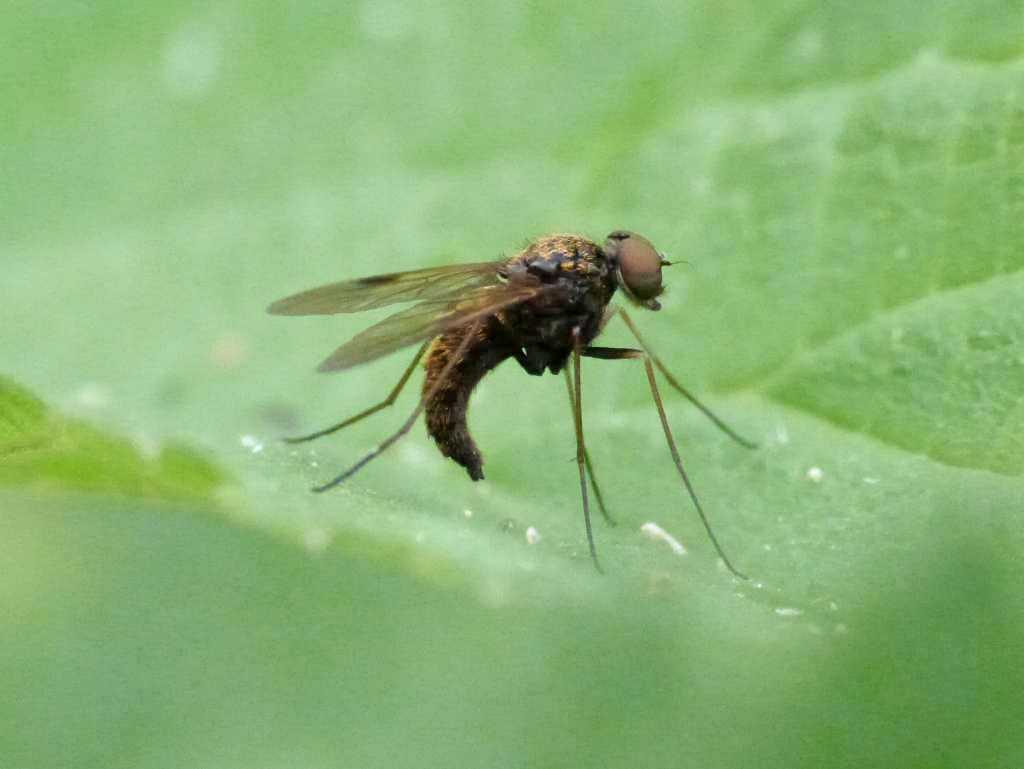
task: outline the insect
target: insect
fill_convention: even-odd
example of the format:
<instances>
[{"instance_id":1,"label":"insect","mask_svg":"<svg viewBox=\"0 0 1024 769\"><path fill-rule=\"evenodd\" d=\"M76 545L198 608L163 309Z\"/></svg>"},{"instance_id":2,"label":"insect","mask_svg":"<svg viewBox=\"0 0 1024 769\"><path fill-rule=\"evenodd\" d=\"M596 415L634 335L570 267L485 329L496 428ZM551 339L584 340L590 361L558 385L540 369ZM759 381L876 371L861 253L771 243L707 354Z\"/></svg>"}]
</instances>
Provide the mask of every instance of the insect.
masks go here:
<instances>
[{"instance_id":1,"label":"insect","mask_svg":"<svg viewBox=\"0 0 1024 769\"><path fill-rule=\"evenodd\" d=\"M355 336L322 361L318 370L326 372L345 370L419 343L420 347L396 385L381 402L327 428L286 440L299 443L332 434L394 404L424 355L426 372L418 404L401 427L345 471L312 490L322 492L341 484L407 434L422 413L428 430L442 454L464 467L474 482L483 478L483 458L467 427L467 411L471 393L486 374L507 359L514 359L529 375L564 374L575 428L576 455L586 535L593 564L601 572L592 529L587 480L604 518L611 524L585 443L582 416L581 358L641 361L676 470L719 557L734 575L745 578L732 564L719 543L683 465L666 416L655 373L656 368L672 388L685 397L733 440L750 449L756 446L736 433L677 381L651 349L626 310L610 303L619 288L631 304L654 311L661 309L657 297L663 293L662 269L672 264L643 236L621 229L610 233L602 245L578 235L551 235L537 239L511 258L381 275L320 286L273 302L267 312L280 315L312 315L360 312L398 303L413 303ZM639 349L592 346L608 322L617 315L637 339Z\"/></svg>"}]
</instances>

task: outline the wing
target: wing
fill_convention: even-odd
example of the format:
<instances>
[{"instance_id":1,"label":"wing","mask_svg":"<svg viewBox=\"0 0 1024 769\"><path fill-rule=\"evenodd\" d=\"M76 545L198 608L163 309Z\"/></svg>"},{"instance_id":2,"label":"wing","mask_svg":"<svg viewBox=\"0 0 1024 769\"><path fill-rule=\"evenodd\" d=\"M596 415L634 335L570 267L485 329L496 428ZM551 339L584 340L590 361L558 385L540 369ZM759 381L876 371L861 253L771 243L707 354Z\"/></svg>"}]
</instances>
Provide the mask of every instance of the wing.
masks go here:
<instances>
[{"instance_id":1,"label":"wing","mask_svg":"<svg viewBox=\"0 0 1024 769\"><path fill-rule=\"evenodd\" d=\"M282 315L316 315L361 312L395 303L417 301L451 301L478 287L499 285L498 270L505 260L455 265L382 275L324 285L276 301L267 308L268 313Z\"/></svg>"},{"instance_id":2,"label":"wing","mask_svg":"<svg viewBox=\"0 0 1024 769\"><path fill-rule=\"evenodd\" d=\"M318 370L324 372L341 370L374 360L404 347L431 339L455 327L483 319L505 308L535 297L543 292L561 290L558 286L542 285L539 281L519 281L514 283L485 286L466 293L458 301L425 301L392 315L362 332L340 347L319 365Z\"/></svg>"}]
</instances>

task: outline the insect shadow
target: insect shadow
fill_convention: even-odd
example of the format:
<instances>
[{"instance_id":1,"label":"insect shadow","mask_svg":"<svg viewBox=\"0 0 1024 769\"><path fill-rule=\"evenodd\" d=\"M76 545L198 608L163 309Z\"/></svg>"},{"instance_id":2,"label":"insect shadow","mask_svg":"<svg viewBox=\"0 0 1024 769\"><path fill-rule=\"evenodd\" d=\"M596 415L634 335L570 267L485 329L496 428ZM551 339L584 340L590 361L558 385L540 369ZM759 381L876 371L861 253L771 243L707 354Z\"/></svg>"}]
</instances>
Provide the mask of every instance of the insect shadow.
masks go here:
<instances>
[{"instance_id":1,"label":"insect shadow","mask_svg":"<svg viewBox=\"0 0 1024 769\"><path fill-rule=\"evenodd\" d=\"M443 455L463 466L474 481L483 479L483 458L467 427L467 409L471 392L488 372L511 357L530 375L564 374L574 421L580 487L587 540L593 564L601 572L592 530L588 481L603 517L612 525L585 444L582 417L581 358L642 361L669 450L681 480L719 557L736 577L747 578L730 561L716 537L683 464L664 409L655 371L732 439L748 449L756 446L735 432L677 381L647 344L627 311L610 303L619 288L633 305L659 311L663 268L672 264L644 237L630 231L614 231L600 244L578 235L552 235L539 238L511 258L388 274L324 285L274 302L267 311L278 315L312 315L360 312L398 303L413 303L345 342L318 366L321 372L342 371L416 344L421 346L395 386L381 402L324 429L287 440L294 443L312 440L338 431L392 405L407 384L420 360L426 355L426 374L417 406L399 428L352 466L313 490L321 493L344 482L408 433L421 414L425 414L427 430ZM637 340L640 349L595 346L591 344L615 316L621 318Z\"/></svg>"}]
</instances>

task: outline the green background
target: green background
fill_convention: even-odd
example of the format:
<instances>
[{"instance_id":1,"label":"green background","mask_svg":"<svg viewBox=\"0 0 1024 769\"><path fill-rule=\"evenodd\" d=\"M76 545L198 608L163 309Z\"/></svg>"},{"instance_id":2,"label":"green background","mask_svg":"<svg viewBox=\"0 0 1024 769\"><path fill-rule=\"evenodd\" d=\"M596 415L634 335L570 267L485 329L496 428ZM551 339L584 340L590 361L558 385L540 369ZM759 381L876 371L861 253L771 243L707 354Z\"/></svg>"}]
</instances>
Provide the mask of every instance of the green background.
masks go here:
<instances>
[{"instance_id":1,"label":"green background","mask_svg":"<svg viewBox=\"0 0 1024 769\"><path fill-rule=\"evenodd\" d=\"M567 767L1021 766L1024 671L1024 277L1024 5L1007 1L468 3L18 3L0 10L0 170L0 371L0 591L0 765L7 767ZM382 314L295 319L263 315L269 300L329 280L510 254L531 237L552 231L605 232L635 228L685 265L670 269L663 312L633 314L673 371L761 447L749 452L731 443L676 396L665 396L685 460L726 549L752 581L735 581L719 565L673 473L639 365L584 362L587 437L618 527L596 526L606 577L595 574L586 556L564 383L503 366L475 396L471 423L488 465L480 485L438 454L421 429L334 494L307 492L372 446L413 407L414 397L333 439L291 448L277 438L321 426L375 402L400 375L409 354L332 377L312 373L320 358ZM655 520L689 548L684 557L639 533ZM630 344L624 328L610 328L606 344Z\"/></svg>"}]
</instances>

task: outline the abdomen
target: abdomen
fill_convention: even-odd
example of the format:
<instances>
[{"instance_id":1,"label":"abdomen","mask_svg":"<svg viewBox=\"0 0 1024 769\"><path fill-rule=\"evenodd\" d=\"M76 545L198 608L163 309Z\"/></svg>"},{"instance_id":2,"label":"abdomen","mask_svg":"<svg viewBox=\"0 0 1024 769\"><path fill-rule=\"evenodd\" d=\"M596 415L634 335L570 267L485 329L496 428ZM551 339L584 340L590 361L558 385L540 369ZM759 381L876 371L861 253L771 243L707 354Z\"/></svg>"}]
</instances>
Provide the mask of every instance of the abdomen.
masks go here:
<instances>
[{"instance_id":1,"label":"abdomen","mask_svg":"<svg viewBox=\"0 0 1024 769\"><path fill-rule=\"evenodd\" d=\"M455 329L438 338L428 352L423 390L425 398L437 384L437 389L426 401L425 414L428 433L436 442L441 453L464 467L474 481L483 479L482 457L468 430L467 413L471 393L485 374L511 355L511 350L494 339L492 323L474 329L469 326ZM439 379L466 337L471 332L475 335L438 386Z\"/></svg>"}]
</instances>

